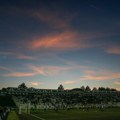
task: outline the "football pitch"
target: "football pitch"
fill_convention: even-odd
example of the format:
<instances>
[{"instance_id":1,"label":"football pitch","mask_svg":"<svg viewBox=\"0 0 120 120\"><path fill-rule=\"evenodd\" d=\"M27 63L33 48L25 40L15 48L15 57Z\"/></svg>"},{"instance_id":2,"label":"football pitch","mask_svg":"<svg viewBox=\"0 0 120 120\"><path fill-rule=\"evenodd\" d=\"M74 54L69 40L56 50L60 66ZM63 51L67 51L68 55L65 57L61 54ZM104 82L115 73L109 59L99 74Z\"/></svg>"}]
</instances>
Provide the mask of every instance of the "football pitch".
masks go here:
<instances>
[{"instance_id":1,"label":"football pitch","mask_svg":"<svg viewBox=\"0 0 120 120\"><path fill-rule=\"evenodd\" d=\"M59 110L61 111L56 112L52 110L45 110L47 111L39 110L35 111L30 114L32 115L23 114L19 116L20 118L20 120L24 120L22 119L29 120L41 120L39 119L44 120L120 120L120 108L112 108L107 109L105 111L101 111L93 109L88 111L79 110L73 109L68 111L64 110Z\"/></svg>"}]
</instances>

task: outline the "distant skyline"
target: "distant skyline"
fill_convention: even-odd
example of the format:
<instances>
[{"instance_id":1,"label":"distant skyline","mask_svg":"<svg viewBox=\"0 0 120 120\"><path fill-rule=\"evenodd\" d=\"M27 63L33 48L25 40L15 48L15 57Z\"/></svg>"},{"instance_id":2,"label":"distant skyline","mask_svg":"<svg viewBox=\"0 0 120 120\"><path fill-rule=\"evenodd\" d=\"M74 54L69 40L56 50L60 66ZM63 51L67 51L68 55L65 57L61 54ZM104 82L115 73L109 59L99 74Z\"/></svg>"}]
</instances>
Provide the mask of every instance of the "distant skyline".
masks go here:
<instances>
[{"instance_id":1,"label":"distant skyline","mask_svg":"<svg viewBox=\"0 0 120 120\"><path fill-rule=\"evenodd\" d=\"M0 89L4 87L15 87L24 82L28 87L42 88L49 89L56 89L62 83L65 89L78 88L82 86L99 87L107 87L114 88L120 91L120 6L120 0L107 0L103 1L99 0L63 0L65 1L57 0L2 0L0 3Z\"/></svg>"}]
</instances>

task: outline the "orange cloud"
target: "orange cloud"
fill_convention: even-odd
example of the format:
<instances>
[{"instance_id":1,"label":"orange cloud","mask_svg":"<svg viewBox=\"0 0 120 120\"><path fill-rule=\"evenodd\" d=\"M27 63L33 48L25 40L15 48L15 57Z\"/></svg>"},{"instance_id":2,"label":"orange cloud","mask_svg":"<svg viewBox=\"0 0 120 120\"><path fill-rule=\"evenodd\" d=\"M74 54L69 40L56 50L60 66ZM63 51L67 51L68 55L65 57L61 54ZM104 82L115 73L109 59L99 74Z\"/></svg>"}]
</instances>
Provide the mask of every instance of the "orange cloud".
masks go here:
<instances>
[{"instance_id":1,"label":"orange cloud","mask_svg":"<svg viewBox=\"0 0 120 120\"><path fill-rule=\"evenodd\" d=\"M115 47L110 47L106 49L106 52L110 54L120 54L120 46L113 46Z\"/></svg>"},{"instance_id":2,"label":"orange cloud","mask_svg":"<svg viewBox=\"0 0 120 120\"><path fill-rule=\"evenodd\" d=\"M75 84L77 82L75 81L66 81L61 84Z\"/></svg>"},{"instance_id":3,"label":"orange cloud","mask_svg":"<svg viewBox=\"0 0 120 120\"><path fill-rule=\"evenodd\" d=\"M35 76L37 74L35 73L28 73L24 72L26 73L22 72L14 72L6 74L5 74L2 76L7 77L26 77Z\"/></svg>"},{"instance_id":4,"label":"orange cloud","mask_svg":"<svg viewBox=\"0 0 120 120\"><path fill-rule=\"evenodd\" d=\"M77 32L69 31L65 31L65 32L53 34L46 35L42 37L41 37L38 39L34 40L29 44L29 48L32 49L36 50L39 49L49 49L64 50L77 49L88 48L94 46L92 45L89 43L88 43L86 39L88 39L88 36L86 35L81 35L83 34L79 35Z\"/></svg>"},{"instance_id":5,"label":"orange cloud","mask_svg":"<svg viewBox=\"0 0 120 120\"><path fill-rule=\"evenodd\" d=\"M29 77L37 75L44 75L45 77L46 73L45 75L45 70L43 69L41 69L37 67L33 66L29 66L30 70L32 70L32 72L17 72L14 70L8 68L2 67L0 67L0 69L4 70L10 72L2 75L4 77Z\"/></svg>"},{"instance_id":6,"label":"orange cloud","mask_svg":"<svg viewBox=\"0 0 120 120\"><path fill-rule=\"evenodd\" d=\"M34 40L32 43L32 45L33 49L42 48L55 48L62 49L66 49L74 47L77 47L78 49L78 44L73 42L75 41L74 40L76 36L76 33L72 32L66 32L64 33L52 35L47 35L37 40Z\"/></svg>"},{"instance_id":7,"label":"orange cloud","mask_svg":"<svg viewBox=\"0 0 120 120\"><path fill-rule=\"evenodd\" d=\"M74 66L76 65L72 66L39 66L29 65L28 67L37 74L40 74L46 76L51 76L61 74L65 72L67 72L73 70L82 69L80 68L84 69L86 68L86 67L78 65Z\"/></svg>"},{"instance_id":8,"label":"orange cloud","mask_svg":"<svg viewBox=\"0 0 120 120\"><path fill-rule=\"evenodd\" d=\"M115 85L120 85L120 82L114 82Z\"/></svg>"},{"instance_id":9,"label":"orange cloud","mask_svg":"<svg viewBox=\"0 0 120 120\"><path fill-rule=\"evenodd\" d=\"M103 76L91 75L86 75L86 77L85 75L83 79L90 80L105 80L112 79L108 76Z\"/></svg>"},{"instance_id":10,"label":"orange cloud","mask_svg":"<svg viewBox=\"0 0 120 120\"><path fill-rule=\"evenodd\" d=\"M40 74L46 76L46 73L44 69L40 67L35 67L37 66L30 65L29 68L34 71L37 73L35 74Z\"/></svg>"},{"instance_id":11,"label":"orange cloud","mask_svg":"<svg viewBox=\"0 0 120 120\"><path fill-rule=\"evenodd\" d=\"M39 84L39 82L28 82L33 86L38 86Z\"/></svg>"},{"instance_id":12,"label":"orange cloud","mask_svg":"<svg viewBox=\"0 0 120 120\"><path fill-rule=\"evenodd\" d=\"M41 67L37 66L31 65L28 66L31 71L32 69L32 72L16 72L16 71L9 68L4 67L0 66L0 69L5 71L10 72L2 75L4 77L28 77L38 75L48 76L57 75L63 72L63 71L73 69L73 67L69 67L65 66L67 67L61 66L39 66Z\"/></svg>"},{"instance_id":13,"label":"orange cloud","mask_svg":"<svg viewBox=\"0 0 120 120\"><path fill-rule=\"evenodd\" d=\"M37 73L35 74L40 74L46 76L58 75L59 74L63 72L64 71L72 69L71 68L63 66L36 66L30 65L29 68L35 72Z\"/></svg>"},{"instance_id":14,"label":"orange cloud","mask_svg":"<svg viewBox=\"0 0 120 120\"><path fill-rule=\"evenodd\" d=\"M4 67L0 67L0 69L4 70L10 73L3 74L2 76L7 77L28 77L37 75L50 76L56 75L64 73L65 70L66 72L72 70L81 68L83 66L38 66L30 65L28 66L29 70L32 70L32 72L17 72L14 70Z\"/></svg>"},{"instance_id":15,"label":"orange cloud","mask_svg":"<svg viewBox=\"0 0 120 120\"><path fill-rule=\"evenodd\" d=\"M29 73L25 72L17 72L14 70L13 69L1 66L0 65L0 70L5 70L3 71L9 72L0 76L7 77L24 77L35 76L37 74L34 72L27 72Z\"/></svg>"},{"instance_id":16,"label":"orange cloud","mask_svg":"<svg viewBox=\"0 0 120 120\"><path fill-rule=\"evenodd\" d=\"M119 79L120 77L120 72L116 72L102 71L97 71L88 70L84 71L85 73L85 75L80 79L85 80L106 80Z\"/></svg>"},{"instance_id":17,"label":"orange cloud","mask_svg":"<svg viewBox=\"0 0 120 120\"><path fill-rule=\"evenodd\" d=\"M120 88L115 88L119 91L120 91Z\"/></svg>"}]
</instances>

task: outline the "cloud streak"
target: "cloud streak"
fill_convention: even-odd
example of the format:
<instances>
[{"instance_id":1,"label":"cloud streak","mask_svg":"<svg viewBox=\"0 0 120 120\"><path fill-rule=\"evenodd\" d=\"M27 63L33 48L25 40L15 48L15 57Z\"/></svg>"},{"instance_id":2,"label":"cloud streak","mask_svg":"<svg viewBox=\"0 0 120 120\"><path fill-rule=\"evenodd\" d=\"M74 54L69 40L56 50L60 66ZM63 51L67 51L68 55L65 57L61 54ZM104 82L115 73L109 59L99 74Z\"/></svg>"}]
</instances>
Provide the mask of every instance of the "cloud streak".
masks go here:
<instances>
[{"instance_id":1,"label":"cloud streak","mask_svg":"<svg viewBox=\"0 0 120 120\"><path fill-rule=\"evenodd\" d=\"M7 52L0 52L0 55L9 56L10 56L14 57L18 59L31 60L35 60L36 58L32 56L30 56L23 54L19 53Z\"/></svg>"},{"instance_id":2,"label":"cloud streak","mask_svg":"<svg viewBox=\"0 0 120 120\"><path fill-rule=\"evenodd\" d=\"M109 80L120 79L120 72L116 72L104 71L105 70L101 71L95 71L91 70L88 70L84 71L85 75L80 79L85 80L95 80L99 81L103 80L101 81L105 80Z\"/></svg>"},{"instance_id":3,"label":"cloud streak","mask_svg":"<svg viewBox=\"0 0 120 120\"><path fill-rule=\"evenodd\" d=\"M119 80L118 82L114 82L115 85L120 85L120 84Z\"/></svg>"},{"instance_id":4,"label":"cloud streak","mask_svg":"<svg viewBox=\"0 0 120 120\"><path fill-rule=\"evenodd\" d=\"M18 72L14 70L8 68L2 67L0 67L0 69L1 69L8 72L8 73L1 75L4 77L30 77L38 75L47 76L55 76L66 73L70 71L80 69L84 67L82 66L40 66L28 65L28 69L33 72Z\"/></svg>"},{"instance_id":5,"label":"cloud streak","mask_svg":"<svg viewBox=\"0 0 120 120\"><path fill-rule=\"evenodd\" d=\"M0 66L0 70L11 72L13 71L13 70L7 67Z\"/></svg>"},{"instance_id":6,"label":"cloud streak","mask_svg":"<svg viewBox=\"0 0 120 120\"><path fill-rule=\"evenodd\" d=\"M82 68L84 66L39 66L29 65L29 68L38 74L40 74L44 76L55 76L63 73L66 72L73 70Z\"/></svg>"},{"instance_id":7,"label":"cloud streak","mask_svg":"<svg viewBox=\"0 0 120 120\"><path fill-rule=\"evenodd\" d=\"M112 47L108 47L105 51L109 54L116 54L120 55L120 46L114 46Z\"/></svg>"},{"instance_id":8,"label":"cloud streak","mask_svg":"<svg viewBox=\"0 0 120 120\"><path fill-rule=\"evenodd\" d=\"M64 32L52 34L50 34L40 37L37 39L33 40L29 43L28 48L32 50L38 50L40 49L51 50L61 51L68 50L81 49L95 47L94 45L89 42L89 40L96 37L96 36L89 34L82 33L80 34L74 31L64 31Z\"/></svg>"},{"instance_id":9,"label":"cloud streak","mask_svg":"<svg viewBox=\"0 0 120 120\"><path fill-rule=\"evenodd\" d=\"M40 21L42 21L50 26L54 28L61 29L68 29L69 27L69 22L73 19L70 19L74 17L69 17L67 14L65 17L65 15L61 17L61 14L59 10L59 12L57 11L58 12L51 10L53 11L50 10L40 9L36 11L32 11L31 14L27 14L29 15L36 19Z\"/></svg>"},{"instance_id":10,"label":"cloud streak","mask_svg":"<svg viewBox=\"0 0 120 120\"><path fill-rule=\"evenodd\" d=\"M32 72L34 73L30 72L32 73L22 72L11 72L13 73L9 73L2 76L7 77L29 77L37 75L35 74L37 73Z\"/></svg>"},{"instance_id":11,"label":"cloud streak","mask_svg":"<svg viewBox=\"0 0 120 120\"><path fill-rule=\"evenodd\" d=\"M32 48L35 49L45 48L46 49L65 49L78 48L79 46L76 42L75 44L75 39L77 36L78 35L74 32L63 32L65 33L54 34L46 35L36 40L33 40L31 44L32 44Z\"/></svg>"},{"instance_id":12,"label":"cloud streak","mask_svg":"<svg viewBox=\"0 0 120 120\"><path fill-rule=\"evenodd\" d=\"M63 84L67 85L72 84L74 84L78 82L76 81L66 81L61 84Z\"/></svg>"},{"instance_id":13,"label":"cloud streak","mask_svg":"<svg viewBox=\"0 0 120 120\"><path fill-rule=\"evenodd\" d=\"M35 86L37 86L41 83L37 82L30 82L29 81L30 85Z\"/></svg>"},{"instance_id":14,"label":"cloud streak","mask_svg":"<svg viewBox=\"0 0 120 120\"><path fill-rule=\"evenodd\" d=\"M120 91L120 88L115 88L119 91Z\"/></svg>"}]
</instances>

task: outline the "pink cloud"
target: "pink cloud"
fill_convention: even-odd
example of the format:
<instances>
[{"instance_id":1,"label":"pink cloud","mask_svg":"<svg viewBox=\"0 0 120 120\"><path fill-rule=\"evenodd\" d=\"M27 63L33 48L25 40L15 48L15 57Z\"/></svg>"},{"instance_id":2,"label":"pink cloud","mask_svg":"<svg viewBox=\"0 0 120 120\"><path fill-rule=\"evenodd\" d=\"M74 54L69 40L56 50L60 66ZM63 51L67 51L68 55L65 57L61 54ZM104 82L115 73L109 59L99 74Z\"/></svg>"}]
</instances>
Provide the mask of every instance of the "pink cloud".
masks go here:
<instances>
[{"instance_id":1,"label":"pink cloud","mask_svg":"<svg viewBox=\"0 0 120 120\"><path fill-rule=\"evenodd\" d=\"M93 36L88 35L88 36L85 34L78 34L77 32L73 31L65 31L65 32L53 34L46 35L37 39L36 39L31 42L30 41L29 48L34 50L43 49L50 49L48 50L52 49L59 50L65 50L78 49L89 48L94 46L92 45L88 42L88 39L92 38Z\"/></svg>"},{"instance_id":2,"label":"pink cloud","mask_svg":"<svg viewBox=\"0 0 120 120\"><path fill-rule=\"evenodd\" d=\"M115 88L119 91L120 91L120 88Z\"/></svg>"},{"instance_id":3,"label":"pink cloud","mask_svg":"<svg viewBox=\"0 0 120 120\"><path fill-rule=\"evenodd\" d=\"M107 76L103 76L91 75L87 75L83 77L83 79L90 80L106 80L111 79L111 78Z\"/></svg>"},{"instance_id":4,"label":"pink cloud","mask_svg":"<svg viewBox=\"0 0 120 120\"><path fill-rule=\"evenodd\" d=\"M28 82L33 86L38 86L39 84L39 82Z\"/></svg>"},{"instance_id":5,"label":"pink cloud","mask_svg":"<svg viewBox=\"0 0 120 120\"><path fill-rule=\"evenodd\" d=\"M0 67L0 69L7 71L8 73L2 75L2 76L7 77L27 77L39 75L46 76L52 76L64 73L65 71L68 72L68 71L81 68L83 66L38 66L30 65L28 66L29 70L33 71L31 72L18 72L14 70L4 67Z\"/></svg>"},{"instance_id":6,"label":"pink cloud","mask_svg":"<svg viewBox=\"0 0 120 120\"><path fill-rule=\"evenodd\" d=\"M105 70L101 71L95 71L91 70L88 70L84 71L85 75L80 79L85 80L106 80L119 79L120 77L120 72L116 72L104 71Z\"/></svg>"},{"instance_id":7,"label":"pink cloud","mask_svg":"<svg viewBox=\"0 0 120 120\"><path fill-rule=\"evenodd\" d=\"M78 82L75 81L66 81L61 84L74 84Z\"/></svg>"},{"instance_id":8,"label":"pink cloud","mask_svg":"<svg viewBox=\"0 0 120 120\"><path fill-rule=\"evenodd\" d=\"M38 74L40 74L46 76L50 76L57 75L63 72L64 71L66 71L70 69L69 67L61 66L36 66L30 65L29 68Z\"/></svg>"},{"instance_id":9,"label":"pink cloud","mask_svg":"<svg viewBox=\"0 0 120 120\"><path fill-rule=\"evenodd\" d=\"M112 47L108 47L106 50L107 53L112 54L120 54L120 46L114 46Z\"/></svg>"},{"instance_id":10,"label":"pink cloud","mask_svg":"<svg viewBox=\"0 0 120 120\"><path fill-rule=\"evenodd\" d=\"M120 82L114 82L115 85L120 85Z\"/></svg>"},{"instance_id":11,"label":"pink cloud","mask_svg":"<svg viewBox=\"0 0 120 120\"><path fill-rule=\"evenodd\" d=\"M35 74L40 74L46 76L46 73L44 69L40 67L37 67L33 65L30 65L29 68L35 72L37 73Z\"/></svg>"},{"instance_id":12,"label":"pink cloud","mask_svg":"<svg viewBox=\"0 0 120 120\"><path fill-rule=\"evenodd\" d=\"M2 67L0 67L0 69L4 70L10 72L2 75L2 76L5 77L30 77L38 75L44 75L45 76L46 75L44 70L42 69L37 68L39 67L32 66L28 68L30 68L31 71L32 69L32 72L17 72L14 70L8 68Z\"/></svg>"},{"instance_id":13,"label":"pink cloud","mask_svg":"<svg viewBox=\"0 0 120 120\"><path fill-rule=\"evenodd\" d=\"M14 72L6 74L5 74L2 76L7 77L26 77L35 76L36 74L37 73L32 73L20 72Z\"/></svg>"},{"instance_id":14,"label":"pink cloud","mask_svg":"<svg viewBox=\"0 0 120 120\"><path fill-rule=\"evenodd\" d=\"M28 68L29 66L30 70L34 71L36 74L40 74L46 76L52 76L56 75L63 74L70 71L80 69L85 69L86 67L78 65L70 66L39 66L29 65Z\"/></svg>"},{"instance_id":15,"label":"pink cloud","mask_svg":"<svg viewBox=\"0 0 120 120\"><path fill-rule=\"evenodd\" d=\"M74 69L78 69L78 66L76 67L60 66L38 66L30 65L28 66L29 70L32 70L32 72L18 72L14 70L4 67L0 67L0 69L1 69L8 72L8 73L2 75L2 76L7 77L28 77L37 75L50 76L57 75L61 73L61 75L64 71L68 71Z\"/></svg>"},{"instance_id":16,"label":"pink cloud","mask_svg":"<svg viewBox=\"0 0 120 120\"><path fill-rule=\"evenodd\" d=\"M73 42L75 41L74 40L77 34L73 32L67 32L63 33L50 35L47 35L37 40L34 40L32 43L32 45L33 49L44 48L53 48L64 49L68 49L74 47L78 48L78 44Z\"/></svg>"},{"instance_id":17,"label":"pink cloud","mask_svg":"<svg viewBox=\"0 0 120 120\"><path fill-rule=\"evenodd\" d=\"M9 73L3 74L1 75L4 77L24 77L35 76L37 74L34 72L27 72L29 73L25 72L17 72L14 70L10 68L6 67L0 66L0 70L2 70L7 72Z\"/></svg>"}]
</instances>

